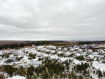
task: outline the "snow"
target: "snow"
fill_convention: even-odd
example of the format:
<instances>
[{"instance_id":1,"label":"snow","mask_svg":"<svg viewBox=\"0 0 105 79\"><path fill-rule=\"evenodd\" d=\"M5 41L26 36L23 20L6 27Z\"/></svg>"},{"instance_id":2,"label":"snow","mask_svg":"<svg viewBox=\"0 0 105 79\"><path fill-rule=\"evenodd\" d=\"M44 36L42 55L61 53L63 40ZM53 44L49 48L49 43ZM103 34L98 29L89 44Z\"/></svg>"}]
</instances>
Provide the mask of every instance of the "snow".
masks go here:
<instances>
[{"instance_id":1,"label":"snow","mask_svg":"<svg viewBox=\"0 0 105 79\"><path fill-rule=\"evenodd\" d=\"M97 69L101 69L99 70L103 72L104 70L105 72L105 64L97 62L98 61L93 61L92 64L93 67Z\"/></svg>"},{"instance_id":2,"label":"snow","mask_svg":"<svg viewBox=\"0 0 105 79\"><path fill-rule=\"evenodd\" d=\"M52 49L50 53L52 53L52 54L56 52L53 50Z\"/></svg>"},{"instance_id":3,"label":"snow","mask_svg":"<svg viewBox=\"0 0 105 79\"><path fill-rule=\"evenodd\" d=\"M58 51L58 54L62 54L63 52L62 51Z\"/></svg>"},{"instance_id":4,"label":"snow","mask_svg":"<svg viewBox=\"0 0 105 79\"><path fill-rule=\"evenodd\" d=\"M91 78L98 79L99 79L98 76L91 73L89 74L93 77Z\"/></svg>"},{"instance_id":5,"label":"snow","mask_svg":"<svg viewBox=\"0 0 105 79\"><path fill-rule=\"evenodd\" d=\"M78 53L74 55L79 56L82 54Z\"/></svg>"},{"instance_id":6,"label":"snow","mask_svg":"<svg viewBox=\"0 0 105 79\"><path fill-rule=\"evenodd\" d=\"M68 58L60 58L61 61L65 61L69 59Z\"/></svg>"},{"instance_id":7,"label":"snow","mask_svg":"<svg viewBox=\"0 0 105 79\"><path fill-rule=\"evenodd\" d=\"M94 56L93 55L89 55L90 58L94 58Z\"/></svg>"},{"instance_id":8,"label":"snow","mask_svg":"<svg viewBox=\"0 0 105 79\"><path fill-rule=\"evenodd\" d=\"M66 55L64 56L69 56L70 54L70 52L68 52L64 54Z\"/></svg>"},{"instance_id":9,"label":"snow","mask_svg":"<svg viewBox=\"0 0 105 79\"><path fill-rule=\"evenodd\" d=\"M57 59L60 58L56 55L51 55L50 58L53 59Z\"/></svg>"},{"instance_id":10,"label":"snow","mask_svg":"<svg viewBox=\"0 0 105 79\"><path fill-rule=\"evenodd\" d=\"M98 79L99 79L98 76L91 73L89 74L93 77L91 78ZM105 79L105 77L100 78L103 79Z\"/></svg>"},{"instance_id":11,"label":"snow","mask_svg":"<svg viewBox=\"0 0 105 79\"><path fill-rule=\"evenodd\" d=\"M73 62L76 64L80 64L82 63L78 60L74 59Z\"/></svg>"},{"instance_id":12,"label":"snow","mask_svg":"<svg viewBox=\"0 0 105 79\"><path fill-rule=\"evenodd\" d=\"M43 57L49 57L49 55L48 54L44 54Z\"/></svg>"},{"instance_id":13,"label":"snow","mask_svg":"<svg viewBox=\"0 0 105 79\"><path fill-rule=\"evenodd\" d=\"M10 77L7 79L27 79L25 77L17 75L17 76Z\"/></svg>"},{"instance_id":14,"label":"snow","mask_svg":"<svg viewBox=\"0 0 105 79\"><path fill-rule=\"evenodd\" d=\"M86 61L80 61L76 59L74 59L73 62L74 63L76 64L87 63Z\"/></svg>"}]
</instances>

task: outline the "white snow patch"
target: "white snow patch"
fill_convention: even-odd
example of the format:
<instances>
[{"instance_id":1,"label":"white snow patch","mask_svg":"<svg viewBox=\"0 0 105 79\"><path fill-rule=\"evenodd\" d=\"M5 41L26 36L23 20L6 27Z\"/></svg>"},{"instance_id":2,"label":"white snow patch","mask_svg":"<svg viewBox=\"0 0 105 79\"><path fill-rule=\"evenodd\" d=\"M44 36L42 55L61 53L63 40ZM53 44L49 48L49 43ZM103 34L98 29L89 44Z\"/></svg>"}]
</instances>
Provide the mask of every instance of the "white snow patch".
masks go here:
<instances>
[{"instance_id":1,"label":"white snow patch","mask_svg":"<svg viewBox=\"0 0 105 79\"><path fill-rule=\"evenodd\" d=\"M7 79L27 79L25 77L17 75L17 76L10 77Z\"/></svg>"}]
</instances>

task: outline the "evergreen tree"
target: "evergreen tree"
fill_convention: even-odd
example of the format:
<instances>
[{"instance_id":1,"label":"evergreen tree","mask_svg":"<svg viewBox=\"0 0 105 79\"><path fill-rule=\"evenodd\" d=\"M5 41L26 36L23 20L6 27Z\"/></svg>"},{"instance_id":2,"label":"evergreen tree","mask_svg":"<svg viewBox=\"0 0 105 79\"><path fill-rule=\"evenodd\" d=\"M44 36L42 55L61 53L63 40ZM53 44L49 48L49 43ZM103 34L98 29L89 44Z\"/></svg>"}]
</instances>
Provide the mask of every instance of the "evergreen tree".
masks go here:
<instances>
[{"instance_id":1,"label":"evergreen tree","mask_svg":"<svg viewBox=\"0 0 105 79\"><path fill-rule=\"evenodd\" d=\"M99 69L99 71L98 75L99 79L102 77L102 73Z\"/></svg>"},{"instance_id":2,"label":"evergreen tree","mask_svg":"<svg viewBox=\"0 0 105 79\"><path fill-rule=\"evenodd\" d=\"M47 70L45 70L43 75L43 79L47 79L48 77L48 75Z\"/></svg>"},{"instance_id":3,"label":"evergreen tree","mask_svg":"<svg viewBox=\"0 0 105 79\"><path fill-rule=\"evenodd\" d=\"M79 79L83 79L83 75L82 77L80 74Z\"/></svg>"}]
</instances>

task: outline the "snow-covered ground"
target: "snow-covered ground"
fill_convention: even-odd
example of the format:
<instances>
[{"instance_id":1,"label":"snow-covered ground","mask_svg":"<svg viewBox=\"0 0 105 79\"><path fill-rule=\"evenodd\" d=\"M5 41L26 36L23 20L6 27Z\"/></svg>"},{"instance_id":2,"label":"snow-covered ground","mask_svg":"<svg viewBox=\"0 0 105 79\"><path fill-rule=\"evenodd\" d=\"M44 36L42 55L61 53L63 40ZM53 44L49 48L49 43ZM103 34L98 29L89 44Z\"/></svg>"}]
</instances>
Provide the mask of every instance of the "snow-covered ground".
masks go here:
<instances>
[{"instance_id":1,"label":"snow-covered ground","mask_svg":"<svg viewBox=\"0 0 105 79\"><path fill-rule=\"evenodd\" d=\"M25 79L27 78L22 76L17 75L17 76L10 77L7 79Z\"/></svg>"},{"instance_id":2,"label":"snow-covered ground","mask_svg":"<svg viewBox=\"0 0 105 79\"><path fill-rule=\"evenodd\" d=\"M91 78L98 79L99 79L98 76L91 73L89 74L93 77ZM105 79L105 77L100 78L103 79Z\"/></svg>"},{"instance_id":3,"label":"snow-covered ground","mask_svg":"<svg viewBox=\"0 0 105 79\"><path fill-rule=\"evenodd\" d=\"M63 61L62 62L71 59L69 60L73 60L71 61L75 63L73 64L81 64L81 62L84 63L88 62L86 61L82 61L75 59L74 55L73 57L64 57L67 56L68 56L73 53L75 56L79 56L83 55L85 58L86 52L85 53L83 52L79 53L76 51L73 50L77 48L74 47L74 49L70 49L70 51L66 50L68 49L66 47L64 52L63 49L59 48L58 47L59 51L58 52L55 46L46 46L46 49L45 46L39 46L36 48L28 48L16 50L15 51L14 53L10 54L10 57L8 58L4 58L0 60L0 66L3 65L15 65L13 66L17 68L21 66L25 67L29 67L30 65L28 64L32 63L30 64L35 64L32 62L38 61L39 58L44 58L48 57L48 58L53 60L54 59L59 61ZM11 59L12 59L12 58L16 60L15 58L16 56L19 57L24 57L19 61L17 61L9 63L5 63L6 60ZM102 56L103 55L98 55L98 53L93 53L87 56L90 56L88 57L95 59L94 61L98 58L95 58L95 56L100 58L104 57L104 55ZM93 63L94 67L95 68L99 69L99 67L103 72L104 68L105 62L104 64L104 65L103 65L99 63L99 66L96 65L97 63L94 65ZM10 77L7 79L24 79L26 78L22 76L18 76L18 75L16 76ZM37 55L35 57L35 59L30 60L29 58L29 54ZM89 74L95 79L99 79L98 76L91 73ZM65 56L63 57L61 57L57 55L58 54L61 54L62 52ZM50 50L50 54L47 54L45 51L49 52ZM72 68L70 68L69 71L70 73L72 70ZM101 79L105 79L105 77L103 78ZM82 51L82 49L79 50ZM10 51L8 50L7 50L8 52ZM56 54L55 51L56 52L58 53ZM51 53L52 50L52 55Z\"/></svg>"}]
</instances>

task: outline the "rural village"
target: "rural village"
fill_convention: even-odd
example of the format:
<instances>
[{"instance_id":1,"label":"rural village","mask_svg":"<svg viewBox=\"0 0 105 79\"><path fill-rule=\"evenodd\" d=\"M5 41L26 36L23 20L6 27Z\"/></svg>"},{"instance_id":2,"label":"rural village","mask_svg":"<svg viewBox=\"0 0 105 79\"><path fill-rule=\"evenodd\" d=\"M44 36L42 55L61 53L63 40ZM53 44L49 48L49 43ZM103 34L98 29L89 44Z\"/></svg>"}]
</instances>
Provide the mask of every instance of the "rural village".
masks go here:
<instances>
[{"instance_id":1,"label":"rural village","mask_svg":"<svg viewBox=\"0 0 105 79\"><path fill-rule=\"evenodd\" d=\"M37 46L33 45L30 47L23 46L25 47L18 49L10 49L0 50L0 74L2 74L4 75L3 79L9 78L11 79L11 77L18 75L18 76L22 76L27 79L100 79L105 79L105 55L105 45L99 44L85 44L81 45L77 45L59 46L45 45L41 46Z\"/></svg>"}]
</instances>

